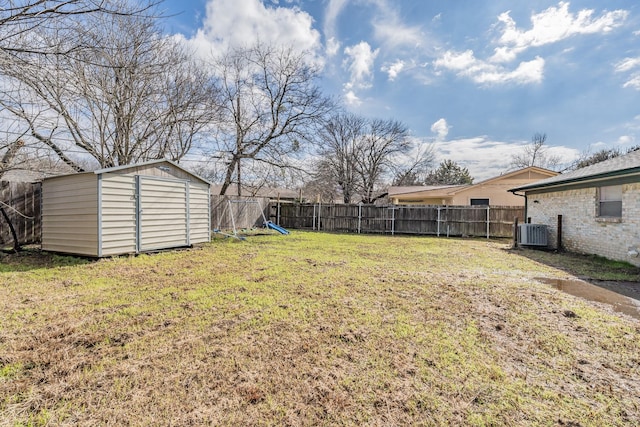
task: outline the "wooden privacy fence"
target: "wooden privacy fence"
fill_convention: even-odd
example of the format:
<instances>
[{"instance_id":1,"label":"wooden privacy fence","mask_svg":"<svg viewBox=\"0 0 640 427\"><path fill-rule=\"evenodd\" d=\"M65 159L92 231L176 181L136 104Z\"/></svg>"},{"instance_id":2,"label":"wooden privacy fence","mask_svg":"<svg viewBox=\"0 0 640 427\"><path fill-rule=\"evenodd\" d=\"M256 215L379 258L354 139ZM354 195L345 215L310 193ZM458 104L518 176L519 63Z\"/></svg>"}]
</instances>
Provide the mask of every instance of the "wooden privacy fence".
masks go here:
<instances>
[{"instance_id":1,"label":"wooden privacy fence","mask_svg":"<svg viewBox=\"0 0 640 427\"><path fill-rule=\"evenodd\" d=\"M524 207L500 206L394 206L315 204L282 204L278 206L277 223L286 228L319 230L337 232L402 234L452 236L512 237L515 217L522 223L524 215Z\"/></svg>"},{"instance_id":2,"label":"wooden privacy fence","mask_svg":"<svg viewBox=\"0 0 640 427\"><path fill-rule=\"evenodd\" d=\"M212 230L248 229L258 227L262 227L265 219L270 220L270 198L253 197L227 196L215 196L211 195L211 226Z\"/></svg>"},{"instance_id":3,"label":"wooden privacy fence","mask_svg":"<svg viewBox=\"0 0 640 427\"><path fill-rule=\"evenodd\" d=\"M36 243L40 243L41 231L41 185L38 183L28 183L0 182L0 204L8 216L16 232L18 239L20 245ZM0 216L0 244L5 246L14 242L9 225L1 214Z\"/></svg>"},{"instance_id":4,"label":"wooden privacy fence","mask_svg":"<svg viewBox=\"0 0 640 427\"><path fill-rule=\"evenodd\" d=\"M514 218L524 223L524 207L484 206L396 206L274 203L267 198L228 196L211 196L211 229L217 230L247 229L262 226L265 218L286 228L359 233L373 233L456 236L513 237ZM41 235L41 185L37 183L12 183L2 182L0 188L0 202L15 228L20 244L40 243ZM4 218L0 217L0 245L13 244L10 229Z\"/></svg>"}]
</instances>

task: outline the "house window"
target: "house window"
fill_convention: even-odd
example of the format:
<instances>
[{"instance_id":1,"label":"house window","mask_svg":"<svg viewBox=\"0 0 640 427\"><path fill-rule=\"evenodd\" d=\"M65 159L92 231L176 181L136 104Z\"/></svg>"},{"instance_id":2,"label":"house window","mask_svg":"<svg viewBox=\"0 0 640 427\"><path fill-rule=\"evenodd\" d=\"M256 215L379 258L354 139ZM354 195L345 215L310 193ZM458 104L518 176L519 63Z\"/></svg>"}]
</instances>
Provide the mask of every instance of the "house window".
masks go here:
<instances>
[{"instance_id":1,"label":"house window","mask_svg":"<svg viewBox=\"0 0 640 427\"><path fill-rule=\"evenodd\" d=\"M605 217L622 218L622 185L617 185L615 186L607 186L599 187L599 206L598 217Z\"/></svg>"},{"instance_id":2,"label":"house window","mask_svg":"<svg viewBox=\"0 0 640 427\"><path fill-rule=\"evenodd\" d=\"M471 200L470 198L470 205L473 206L488 206L489 204L489 199L487 198L475 198L477 199L472 198Z\"/></svg>"}]
</instances>

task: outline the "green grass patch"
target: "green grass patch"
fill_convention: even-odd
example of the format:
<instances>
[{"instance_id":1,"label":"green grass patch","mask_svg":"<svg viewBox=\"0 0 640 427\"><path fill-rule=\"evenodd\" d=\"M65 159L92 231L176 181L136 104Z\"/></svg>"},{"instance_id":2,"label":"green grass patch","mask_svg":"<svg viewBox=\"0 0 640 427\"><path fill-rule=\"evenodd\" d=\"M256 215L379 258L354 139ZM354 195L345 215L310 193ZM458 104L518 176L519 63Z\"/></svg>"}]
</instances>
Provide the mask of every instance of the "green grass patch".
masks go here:
<instances>
[{"instance_id":1,"label":"green grass patch","mask_svg":"<svg viewBox=\"0 0 640 427\"><path fill-rule=\"evenodd\" d=\"M640 424L640 328L636 320L615 313L611 308L567 295L533 278L583 276L598 273L600 277L634 277L635 269L598 259L529 251L509 251L510 242L469 239L345 235L295 232L288 236L252 236L243 242L222 238L197 249L92 261L31 251L3 258L0 270L3 298L0 302L0 418L5 425L403 425L546 425L618 426Z\"/></svg>"}]
</instances>

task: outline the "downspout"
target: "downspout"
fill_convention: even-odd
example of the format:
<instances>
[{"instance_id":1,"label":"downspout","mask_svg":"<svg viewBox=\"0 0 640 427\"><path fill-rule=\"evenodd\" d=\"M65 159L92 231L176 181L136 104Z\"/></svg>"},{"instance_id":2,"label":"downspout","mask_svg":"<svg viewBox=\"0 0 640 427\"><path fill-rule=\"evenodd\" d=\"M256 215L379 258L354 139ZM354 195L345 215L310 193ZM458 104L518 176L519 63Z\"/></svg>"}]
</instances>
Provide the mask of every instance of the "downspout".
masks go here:
<instances>
[{"instance_id":1,"label":"downspout","mask_svg":"<svg viewBox=\"0 0 640 427\"><path fill-rule=\"evenodd\" d=\"M524 194L519 194L515 191L508 190L510 192L516 196L524 197L525 201L524 207L525 207L523 220L526 224L527 221L528 215L528 199L526 193Z\"/></svg>"},{"instance_id":2,"label":"downspout","mask_svg":"<svg viewBox=\"0 0 640 427\"><path fill-rule=\"evenodd\" d=\"M519 194L515 191L509 190L507 190L516 196L524 197L525 201L524 206L524 216L523 220L525 224L527 222L528 206L528 199L526 193L524 194ZM514 219L514 248L518 248L519 235L519 231L517 225L517 221L518 220Z\"/></svg>"}]
</instances>

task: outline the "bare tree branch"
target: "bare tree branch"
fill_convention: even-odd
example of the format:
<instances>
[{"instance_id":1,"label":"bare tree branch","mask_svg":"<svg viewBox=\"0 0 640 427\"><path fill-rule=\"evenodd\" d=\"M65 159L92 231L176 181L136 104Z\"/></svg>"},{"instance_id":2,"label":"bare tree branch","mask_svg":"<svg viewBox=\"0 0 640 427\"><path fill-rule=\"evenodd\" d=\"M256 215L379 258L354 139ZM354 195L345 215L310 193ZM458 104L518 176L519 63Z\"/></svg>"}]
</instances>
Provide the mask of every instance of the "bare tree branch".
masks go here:
<instances>
[{"instance_id":1,"label":"bare tree branch","mask_svg":"<svg viewBox=\"0 0 640 427\"><path fill-rule=\"evenodd\" d=\"M535 133L532 138L530 143L523 148L523 152L512 156L511 167L519 169L534 166L550 169L554 169L559 165L561 160L559 156L553 156L548 154L548 146L545 145L548 136L544 133Z\"/></svg>"},{"instance_id":2,"label":"bare tree branch","mask_svg":"<svg viewBox=\"0 0 640 427\"><path fill-rule=\"evenodd\" d=\"M286 157L301 151L303 143L308 142L312 127L322 119L333 107L332 102L322 95L317 85L318 70L308 64L305 53L300 53L291 48L279 48L258 43L252 47L232 49L212 62L212 67L221 81L223 117L219 125L218 152L228 153L229 158L223 184L220 193L225 194L236 175L239 193L241 188L241 163L244 158L259 161L268 158L271 164L286 167Z\"/></svg>"},{"instance_id":3,"label":"bare tree branch","mask_svg":"<svg viewBox=\"0 0 640 427\"><path fill-rule=\"evenodd\" d=\"M335 115L328 121L319 133L321 148L319 152L320 159L316 167L317 178L324 177L329 185L335 184L341 191L344 203L351 203L356 195L360 196L363 203L372 203L379 198L376 193L385 176L389 175L398 165L394 162L396 155L407 153L412 147L406 126L398 121L376 119L370 120L350 114Z\"/></svg>"},{"instance_id":4,"label":"bare tree branch","mask_svg":"<svg viewBox=\"0 0 640 427\"><path fill-rule=\"evenodd\" d=\"M178 161L188 153L204 128L212 122L216 112L216 90L209 76L191 58L190 54L176 41L161 34L152 18L141 16L103 14L89 17L90 27L76 29L74 42L81 41L85 45L98 45L93 49L85 49L65 56L21 55L22 61L5 64L4 73L13 79L17 95L0 99L0 104L25 122L34 138L47 146L75 170L81 169L78 162L89 155L101 168L160 158ZM65 43L60 38L68 34L53 32L47 35L54 43ZM25 108L24 99L33 100L33 108ZM78 155L69 155L74 150Z\"/></svg>"}]
</instances>

